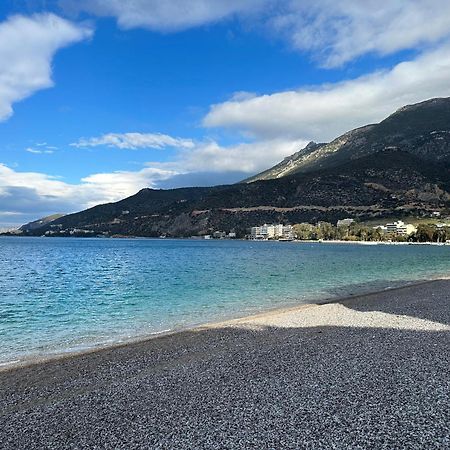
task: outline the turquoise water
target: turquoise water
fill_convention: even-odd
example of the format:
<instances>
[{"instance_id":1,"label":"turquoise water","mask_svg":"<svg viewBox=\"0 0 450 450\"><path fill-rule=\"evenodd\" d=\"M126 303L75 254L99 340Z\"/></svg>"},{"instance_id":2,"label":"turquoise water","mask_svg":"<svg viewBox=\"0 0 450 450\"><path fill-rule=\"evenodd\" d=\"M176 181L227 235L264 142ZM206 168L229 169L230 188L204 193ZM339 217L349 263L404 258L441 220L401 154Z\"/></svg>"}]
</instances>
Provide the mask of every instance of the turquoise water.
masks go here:
<instances>
[{"instance_id":1,"label":"turquoise water","mask_svg":"<svg viewBox=\"0 0 450 450\"><path fill-rule=\"evenodd\" d=\"M399 282L422 279L448 273L450 268L450 246L400 246L378 245L374 246L296 243L229 241L96 239L57 238L0 238L0 365L33 357L80 350L165 331L286 306L392 286Z\"/></svg>"}]
</instances>

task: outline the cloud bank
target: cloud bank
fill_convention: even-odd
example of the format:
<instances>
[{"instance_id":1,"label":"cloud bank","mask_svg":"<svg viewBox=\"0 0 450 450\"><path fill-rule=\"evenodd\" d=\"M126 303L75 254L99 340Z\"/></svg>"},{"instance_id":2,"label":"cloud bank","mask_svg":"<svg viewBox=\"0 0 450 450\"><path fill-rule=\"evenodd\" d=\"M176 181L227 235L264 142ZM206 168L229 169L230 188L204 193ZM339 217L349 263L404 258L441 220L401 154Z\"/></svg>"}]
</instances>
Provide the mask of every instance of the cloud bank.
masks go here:
<instances>
[{"instance_id":1,"label":"cloud bank","mask_svg":"<svg viewBox=\"0 0 450 450\"><path fill-rule=\"evenodd\" d=\"M388 70L378 72L352 80L310 88L249 97L241 100L233 98L229 101L213 105L203 121L204 126L231 128L245 132L261 139L285 138L324 141L332 139L346 131L369 123L378 122L397 109L407 104L414 103L437 96L450 96L450 44L436 50L426 53L411 61L403 62Z\"/></svg>"},{"instance_id":2,"label":"cloud bank","mask_svg":"<svg viewBox=\"0 0 450 450\"><path fill-rule=\"evenodd\" d=\"M167 169L146 167L136 172L120 171L109 173L99 173L82 178L78 184L70 184L57 177L37 172L23 172L17 171L3 164L0 164L0 224L5 223L18 225L56 212L67 213L74 212L100 204L119 200L135 193L142 188L154 186L155 182L174 176L176 173Z\"/></svg>"},{"instance_id":3,"label":"cloud bank","mask_svg":"<svg viewBox=\"0 0 450 450\"><path fill-rule=\"evenodd\" d=\"M137 171L118 171L92 174L83 178L76 184L67 183L58 177L38 172L20 172L0 163L0 223L21 224L56 212L69 213L92 207L98 204L116 201L134 194L144 187L170 187L171 180L180 185L202 185L216 183L236 182L242 179L248 174L266 168L268 162L272 164L299 149L306 143L302 141L292 141L274 140L272 141L250 143L224 147L214 141L196 142L194 148L178 147L178 156L172 162L158 163L151 163Z\"/></svg>"},{"instance_id":4,"label":"cloud bank","mask_svg":"<svg viewBox=\"0 0 450 450\"><path fill-rule=\"evenodd\" d=\"M161 167L169 168L179 173L196 172L212 172L223 173L227 172L234 173L239 172L243 174L249 174L261 171L278 162L287 156L292 154L305 146L307 142L301 139L289 139L278 138L274 139L224 146L213 140L196 143L195 147L187 151L180 151L177 157L173 162L161 163L156 166Z\"/></svg>"}]
</instances>

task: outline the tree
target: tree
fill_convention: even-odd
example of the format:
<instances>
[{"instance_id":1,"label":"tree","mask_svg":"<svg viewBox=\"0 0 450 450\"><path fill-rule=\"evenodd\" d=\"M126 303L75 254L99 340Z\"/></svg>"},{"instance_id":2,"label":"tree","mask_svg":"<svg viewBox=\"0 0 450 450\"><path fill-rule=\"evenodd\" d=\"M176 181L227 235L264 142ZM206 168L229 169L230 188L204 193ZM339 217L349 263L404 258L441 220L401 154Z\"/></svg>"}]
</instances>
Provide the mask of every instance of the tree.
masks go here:
<instances>
[{"instance_id":1,"label":"tree","mask_svg":"<svg viewBox=\"0 0 450 450\"><path fill-rule=\"evenodd\" d=\"M379 241L383 240L383 234L379 228L373 228L368 231L368 240L371 241Z\"/></svg>"},{"instance_id":2,"label":"tree","mask_svg":"<svg viewBox=\"0 0 450 450\"><path fill-rule=\"evenodd\" d=\"M448 227L444 227L440 228L436 228L433 234L433 241L441 243L447 241L445 240L449 239L449 232Z\"/></svg>"},{"instance_id":3,"label":"tree","mask_svg":"<svg viewBox=\"0 0 450 450\"><path fill-rule=\"evenodd\" d=\"M433 242L433 239L436 227L432 225L426 224L419 224L417 228L417 230L414 237L416 241L421 242Z\"/></svg>"},{"instance_id":4,"label":"tree","mask_svg":"<svg viewBox=\"0 0 450 450\"><path fill-rule=\"evenodd\" d=\"M297 239L302 240L308 240L313 239L314 232L314 228L311 224L305 223L299 223L301 224L297 224L293 225L294 232Z\"/></svg>"},{"instance_id":5,"label":"tree","mask_svg":"<svg viewBox=\"0 0 450 450\"><path fill-rule=\"evenodd\" d=\"M340 226L335 228L335 238L339 240L345 240L349 235L349 227L347 226Z\"/></svg>"},{"instance_id":6,"label":"tree","mask_svg":"<svg viewBox=\"0 0 450 450\"><path fill-rule=\"evenodd\" d=\"M317 227L318 228L317 232L318 236L320 235L319 239L329 240L334 239L336 234L335 229L331 223L325 222L320 222Z\"/></svg>"}]
</instances>

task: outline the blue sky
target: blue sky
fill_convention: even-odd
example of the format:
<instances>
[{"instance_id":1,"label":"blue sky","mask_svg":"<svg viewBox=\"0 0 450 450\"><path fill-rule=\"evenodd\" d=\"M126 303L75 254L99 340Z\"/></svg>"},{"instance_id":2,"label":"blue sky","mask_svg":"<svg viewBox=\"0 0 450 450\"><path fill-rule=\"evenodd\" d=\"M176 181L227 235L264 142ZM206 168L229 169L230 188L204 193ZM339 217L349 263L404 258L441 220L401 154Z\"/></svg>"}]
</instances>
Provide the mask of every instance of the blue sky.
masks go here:
<instances>
[{"instance_id":1,"label":"blue sky","mask_svg":"<svg viewBox=\"0 0 450 450\"><path fill-rule=\"evenodd\" d=\"M330 0L227 0L95 0L23 1L5 0L0 7L0 227L8 227L56 212L71 212L131 195L144 187L162 188L235 182L268 167L301 148L310 140L327 141L354 127L381 120L400 106L433 97L450 95L450 7L437 0L386 1L383 7L373 1L344 0L337 5Z\"/></svg>"}]
</instances>

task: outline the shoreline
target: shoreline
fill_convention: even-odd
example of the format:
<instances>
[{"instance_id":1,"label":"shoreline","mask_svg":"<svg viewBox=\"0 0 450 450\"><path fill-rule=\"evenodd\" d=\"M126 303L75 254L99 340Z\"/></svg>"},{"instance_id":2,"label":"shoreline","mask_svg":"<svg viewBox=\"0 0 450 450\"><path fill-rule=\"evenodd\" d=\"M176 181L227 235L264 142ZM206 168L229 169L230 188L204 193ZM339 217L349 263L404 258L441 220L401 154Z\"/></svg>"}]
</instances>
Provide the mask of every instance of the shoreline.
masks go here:
<instances>
[{"instance_id":1,"label":"shoreline","mask_svg":"<svg viewBox=\"0 0 450 450\"><path fill-rule=\"evenodd\" d=\"M235 238L216 238L206 239L202 236L188 237L167 237L163 238L154 236L134 236L132 235L100 237L96 236L46 236L16 235L0 233L0 238L31 238L35 239L48 238L53 238L62 239L60 238L91 240L150 240L161 241L168 240L217 242L239 241L250 242L269 242L273 243L277 242L284 243L292 243L299 244L303 243L312 244L343 244L352 245L350 244L371 246L380 245L394 245L445 246L450 246L450 242L438 242L428 241L424 242L402 241L389 241L337 240L302 240L294 239L290 240L274 239L257 239Z\"/></svg>"},{"instance_id":2,"label":"shoreline","mask_svg":"<svg viewBox=\"0 0 450 450\"><path fill-rule=\"evenodd\" d=\"M47 362L0 373L0 441L7 449L76 448L115 448L126 449L169 448L315 448L319 449L340 448L447 448L450 436L449 418L450 386L450 278L423 282L323 304L306 305L209 325L144 341Z\"/></svg>"},{"instance_id":3,"label":"shoreline","mask_svg":"<svg viewBox=\"0 0 450 450\"><path fill-rule=\"evenodd\" d=\"M209 325L144 341L21 368L0 373L0 441L7 449L76 448L115 448L126 449L169 448L324 448L447 448L450 435L449 421L450 385L450 278L422 282L322 304L306 305Z\"/></svg>"},{"instance_id":4,"label":"shoreline","mask_svg":"<svg viewBox=\"0 0 450 450\"><path fill-rule=\"evenodd\" d=\"M340 303L373 297L381 294L434 283L438 281L449 280L450 276L442 275L425 279L408 281L400 281L398 286L384 288L348 295L333 297L327 297L311 302L290 306L270 308L263 311L222 320L194 324L183 328L158 331L121 340L117 342L102 344L79 350L67 351L62 351L52 354L31 356L25 359L8 362L0 363L0 374L8 372L71 360L81 357L133 346L155 341L159 339L190 332L196 332L220 328L231 327L257 319L268 318L277 315L296 312L325 305Z\"/></svg>"}]
</instances>

